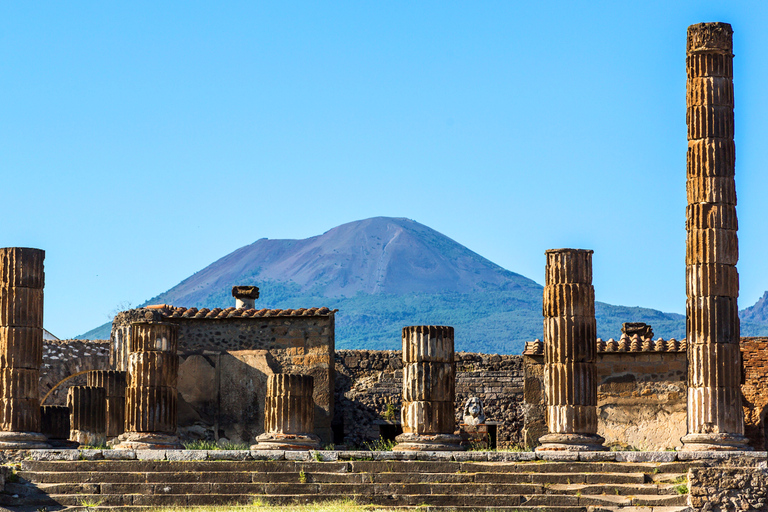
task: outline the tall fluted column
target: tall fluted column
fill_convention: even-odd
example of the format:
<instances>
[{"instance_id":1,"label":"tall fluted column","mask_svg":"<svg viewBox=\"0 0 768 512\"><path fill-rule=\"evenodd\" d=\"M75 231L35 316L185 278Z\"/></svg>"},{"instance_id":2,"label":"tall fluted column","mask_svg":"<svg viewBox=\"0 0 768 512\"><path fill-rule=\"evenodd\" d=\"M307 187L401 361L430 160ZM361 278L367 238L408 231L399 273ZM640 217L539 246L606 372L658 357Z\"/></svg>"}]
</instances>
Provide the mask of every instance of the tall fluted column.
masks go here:
<instances>
[{"instance_id":1,"label":"tall fluted column","mask_svg":"<svg viewBox=\"0 0 768 512\"><path fill-rule=\"evenodd\" d=\"M747 441L744 431L740 384L741 379L740 332L737 301L739 284L737 271L738 249L735 181L734 104L732 61L732 27L725 23L701 23L688 27L687 44L687 122L688 127L686 228L687 232L686 261L686 324L689 366L688 375L688 434L682 438L685 450L730 450L745 449Z\"/></svg>"},{"instance_id":2,"label":"tall fluted column","mask_svg":"<svg viewBox=\"0 0 768 512\"><path fill-rule=\"evenodd\" d=\"M118 436L124 432L125 422L125 406L126 372L110 370L109 371L99 370L94 370L87 373L87 385L90 386L104 388L106 395L106 432L107 440Z\"/></svg>"},{"instance_id":3,"label":"tall fluted column","mask_svg":"<svg viewBox=\"0 0 768 512\"><path fill-rule=\"evenodd\" d=\"M460 437L454 434L455 424L455 372L454 349L454 328L447 326L409 326L402 329L403 357L403 388L401 418L403 433L395 438L398 443L393 449L397 451L436 451L461 450Z\"/></svg>"},{"instance_id":4,"label":"tall fluted column","mask_svg":"<svg viewBox=\"0 0 768 512\"><path fill-rule=\"evenodd\" d=\"M119 443L115 448L124 449L181 449L177 431L178 325L170 323L137 322L131 325L131 335L129 345L127 384L125 395L125 432L117 438Z\"/></svg>"},{"instance_id":5,"label":"tall fluted column","mask_svg":"<svg viewBox=\"0 0 768 512\"><path fill-rule=\"evenodd\" d=\"M70 413L70 430L69 439L82 445L101 446L106 443L106 392L104 388L87 386L73 386L68 389L67 403Z\"/></svg>"},{"instance_id":6,"label":"tall fluted column","mask_svg":"<svg viewBox=\"0 0 768 512\"><path fill-rule=\"evenodd\" d=\"M0 449L14 449L47 448L46 437L40 433L40 415L39 372L42 361L43 325L44 251L30 248L0 248Z\"/></svg>"},{"instance_id":7,"label":"tall fluted column","mask_svg":"<svg viewBox=\"0 0 768 512\"><path fill-rule=\"evenodd\" d=\"M75 447L77 446L69 441L70 431L70 409L66 406L41 406L41 432L47 437L49 444L53 447Z\"/></svg>"},{"instance_id":8,"label":"tall fluted column","mask_svg":"<svg viewBox=\"0 0 768 512\"><path fill-rule=\"evenodd\" d=\"M315 404L313 399L314 381L313 376L289 374L277 374L268 376L264 418L264 428L265 432L257 437L257 443L251 447L255 450L302 450L319 449L320 438L313 433L314 427L314 410Z\"/></svg>"},{"instance_id":9,"label":"tall fluted column","mask_svg":"<svg viewBox=\"0 0 768 512\"><path fill-rule=\"evenodd\" d=\"M597 435L596 329L594 289L592 285L592 250L558 249L546 251L546 272L543 299L545 364L545 387L548 434L538 440L543 444L536 449L542 451L570 451L603 450L604 439Z\"/></svg>"}]
</instances>

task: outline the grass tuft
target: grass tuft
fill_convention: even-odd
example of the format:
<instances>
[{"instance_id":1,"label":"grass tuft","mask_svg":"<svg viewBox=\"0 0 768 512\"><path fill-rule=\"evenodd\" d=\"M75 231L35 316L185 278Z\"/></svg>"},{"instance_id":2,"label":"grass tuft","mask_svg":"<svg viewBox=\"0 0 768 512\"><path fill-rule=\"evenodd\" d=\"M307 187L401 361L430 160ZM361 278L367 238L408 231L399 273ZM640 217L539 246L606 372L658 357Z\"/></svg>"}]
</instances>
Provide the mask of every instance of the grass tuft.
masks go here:
<instances>
[{"instance_id":1,"label":"grass tuft","mask_svg":"<svg viewBox=\"0 0 768 512\"><path fill-rule=\"evenodd\" d=\"M393 447L396 445L396 441L392 440L385 440L381 437L377 440L372 442L368 442L364 443L364 446L367 451L392 451Z\"/></svg>"},{"instance_id":2,"label":"grass tuft","mask_svg":"<svg viewBox=\"0 0 768 512\"><path fill-rule=\"evenodd\" d=\"M247 450L251 447L244 443L238 443L228 442L221 444L216 443L215 441L205 440L197 440L183 443L184 449L189 450Z\"/></svg>"}]
</instances>

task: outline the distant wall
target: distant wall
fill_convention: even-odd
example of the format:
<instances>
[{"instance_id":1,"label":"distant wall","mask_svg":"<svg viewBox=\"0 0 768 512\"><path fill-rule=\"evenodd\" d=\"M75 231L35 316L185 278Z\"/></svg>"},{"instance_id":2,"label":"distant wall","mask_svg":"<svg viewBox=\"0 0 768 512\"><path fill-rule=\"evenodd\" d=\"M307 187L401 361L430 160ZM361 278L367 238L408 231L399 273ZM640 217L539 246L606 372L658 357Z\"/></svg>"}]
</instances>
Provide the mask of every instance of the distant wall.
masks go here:
<instances>
[{"instance_id":1,"label":"distant wall","mask_svg":"<svg viewBox=\"0 0 768 512\"><path fill-rule=\"evenodd\" d=\"M109 370L109 342L105 340L45 340L43 344L43 357L40 374L40 397L42 398L57 384L69 376L85 370ZM72 385L86 385L86 376L82 375L69 380L57 388L43 405L66 405L67 390Z\"/></svg>"},{"instance_id":2,"label":"distant wall","mask_svg":"<svg viewBox=\"0 0 768 512\"><path fill-rule=\"evenodd\" d=\"M606 445L645 450L663 450L681 445L679 439L686 434L687 412L687 358L685 352L604 352L598 354L596 362L598 378L598 434L606 439ZM525 369L525 417L524 442L531 447L537 445L538 438L547 432L545 420L546 405L544 391L544 355L525 355L524 359Z\"/></svg>"},{"instance_id":3,"label":"distant wall","mask_svg":"<svg viewBox=\"0 0 768 512\"><path fill-rule=\"evenodd\" d=\"M760 451L766 450L766 416L768 416L768 337L747 337L741 339L741 350L743 363L742 390L745 427L745 435L749 438L751 446Z\"/></svg>"},{"instance_id":4,"label":"distant wall","mask_svg":"<svg viewBox=\"0 0 768 512\"><path fill-rule=\"evenodd\" d=\"M388 404L392 404L395 410L395 420L399 421L402 389L402 352L398 351L341 350L336 352L336 426L343 429L345 442L352 445L359 445L379 438L379 427L376 422L382 420ZM491 355L460 352L456 354L456 399L455 404L457 427L467 398L474 395L482 399L487 419L500 422L498 440L499 446L509 446L519 443L522 418L523 369L521 355Z\"/></svg>"}]
</instances>

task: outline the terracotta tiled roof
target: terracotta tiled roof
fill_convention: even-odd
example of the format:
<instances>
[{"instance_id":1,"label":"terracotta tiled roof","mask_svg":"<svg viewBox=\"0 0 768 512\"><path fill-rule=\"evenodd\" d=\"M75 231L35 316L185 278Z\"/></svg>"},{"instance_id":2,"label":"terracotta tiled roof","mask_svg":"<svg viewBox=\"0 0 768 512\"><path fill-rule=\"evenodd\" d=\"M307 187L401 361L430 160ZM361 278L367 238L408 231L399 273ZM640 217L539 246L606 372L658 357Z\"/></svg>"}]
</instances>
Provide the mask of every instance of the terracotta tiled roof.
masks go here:
<instances>
[{"instance_id":1,"label":"terracotta tiled roof","mask_svg":"<svg viewBox=\"0 0 768 512\"><path fill-rule=\"evenodd\" d=\"M239 309L232 307L224 309L218 308L211 309L203 308L202 309L178 307L162 304L164 305L154 305L145 307L144 309L151 310L156 312L167 318L213 319L240 318L285 317L293 317L302 316L306 317L321 316L329 316L339 310L325 307L318 308L280 309Z\"/></svg>"},{"instance_id":2,"label":"terracotta tiled roof","mask_svg":"<svg viewBox=\"0 0 768 512\"><path fill-rule=\"evenodd\" d=\"M659 338L656 340L649 338L641 338L637 335L630 337L623 335L618 341L612 338L606 341L599 338L596 339L596 348L598 353L613 352L686 352L686 340L684 339L679 341L673 338L666 340ZM526 342L523 355L544 355L544 345L541 340L537 339L533 341Z\"/></svg>"}]
</instances>

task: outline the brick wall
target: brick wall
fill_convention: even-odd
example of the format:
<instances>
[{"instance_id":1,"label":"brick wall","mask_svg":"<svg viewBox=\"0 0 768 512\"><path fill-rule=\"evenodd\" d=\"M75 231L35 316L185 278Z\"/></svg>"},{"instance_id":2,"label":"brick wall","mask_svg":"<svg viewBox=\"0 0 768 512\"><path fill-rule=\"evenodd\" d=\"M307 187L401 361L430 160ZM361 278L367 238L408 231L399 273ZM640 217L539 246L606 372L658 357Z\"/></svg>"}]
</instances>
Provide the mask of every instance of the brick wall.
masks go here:
<instances>
[{"instance_id":1,"label":"brick wall","mask_svg":"<svg viewBox=\"0 0 768 512\"><path fill-rule=\"evenodd\" d=\"M741 338L741 350L743 363L742 390L745 427L745 435L749 438L751 446L758 450L766 450L766 416L768 412L768 338L762 337L747 338Z\"/></svg>"}]
</instances>

